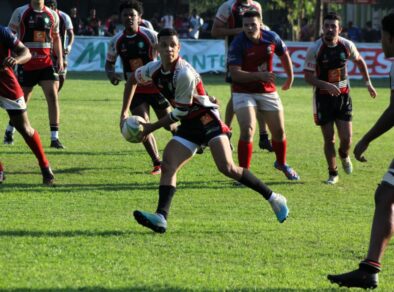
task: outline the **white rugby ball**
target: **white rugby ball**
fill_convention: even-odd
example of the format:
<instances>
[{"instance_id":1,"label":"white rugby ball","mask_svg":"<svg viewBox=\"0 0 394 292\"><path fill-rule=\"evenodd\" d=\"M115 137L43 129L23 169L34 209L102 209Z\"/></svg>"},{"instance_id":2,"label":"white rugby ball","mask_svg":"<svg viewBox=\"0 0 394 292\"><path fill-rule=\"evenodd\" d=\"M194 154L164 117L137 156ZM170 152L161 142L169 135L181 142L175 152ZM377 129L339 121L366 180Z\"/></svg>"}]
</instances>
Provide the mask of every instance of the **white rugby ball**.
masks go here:
<instances>
[{"instance_id":1,"label":"white rugby ball","mask_svg":"<svg viewBox=\"0 0 394 292\"><path fill-rule=\"evenodd\" d=\"M124 122L122 126L122 134L125 140L132 143L140 143L143 139L142 135L143 127L141 123L139 122L146 123L145 119L139 116L129 116Z\"/></svg>"}]
</instances>

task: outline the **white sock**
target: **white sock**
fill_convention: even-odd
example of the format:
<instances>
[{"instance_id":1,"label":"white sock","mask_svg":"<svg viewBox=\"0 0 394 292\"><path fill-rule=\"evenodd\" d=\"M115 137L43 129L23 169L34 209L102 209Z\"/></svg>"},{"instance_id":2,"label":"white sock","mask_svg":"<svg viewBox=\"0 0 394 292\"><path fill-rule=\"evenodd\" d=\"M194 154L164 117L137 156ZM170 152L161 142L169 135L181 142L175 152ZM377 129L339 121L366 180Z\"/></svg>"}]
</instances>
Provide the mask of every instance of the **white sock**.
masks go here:
<instances>
[{"instance_id":1,"label":"white sock","mask_svg":"<svg viewBox=\"0 0 394 292\"><path fill-rule=\"evenodd\" d=\"M8 132L16 133L15 132L15 127L12 126L8 124L6 130Z\"/></svg>"},{"instance_id":2,"label":"white sock","mask_svg":"<svg viewBox=\"0 0 394 292\"><path fill-rule=\"evenodd\" d=\"M269 199L267 200L270 202L274 201L277 197L277 194L273 192L272 193Z\"/></svg>"},{"instance_id":3,"label":"white sock","mask_svg":"<svg viewBox=\"0 0 394 292\"><path fill-rule=\"evenodd\" d=\"M51 131L51 138L52 142L53 140L57 140L59 136L58 131Z\"/></svg>"}]
</instances>

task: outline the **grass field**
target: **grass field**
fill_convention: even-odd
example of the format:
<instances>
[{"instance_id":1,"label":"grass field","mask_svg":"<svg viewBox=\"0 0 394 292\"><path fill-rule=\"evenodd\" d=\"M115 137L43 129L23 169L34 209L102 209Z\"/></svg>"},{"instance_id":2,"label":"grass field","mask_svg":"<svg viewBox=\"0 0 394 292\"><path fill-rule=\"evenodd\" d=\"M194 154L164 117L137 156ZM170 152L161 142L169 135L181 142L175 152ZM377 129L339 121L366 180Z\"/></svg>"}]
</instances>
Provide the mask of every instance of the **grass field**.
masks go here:
<instances>
[{"instance_id":1,"label":"grass field","mask_svg":"<svg viewBox=\"0 0 394 292\"><path fill-rule=\"evenodd\" d=\"M159 177L148 175L152 165L141 144L126 143L119 133L118 126L123 86L114 87L100 74L70 74L61 95L61 140L67 148L63 151L50 149L47 109L41 90L36 88L29 107L29 116L33 126L39 131L57 180L57 188L41 187L41 177L35 159L18 134L14 146L0 145L0 158L5 164L8 179L0 187L0 291L288 291L336 291L337 287L330 284L325 275L355 268L366 253L373 210L373 193L393 156L394 130L373 143L367 153L368 163L362 164L354 161L354 173L349 176L340 170L340 182L334 186L328 186L323 183L327 176L320 129L312 124L311 89L301 80L297 80L293 90L281 94L285 108L288 143L288 161L300 174L301 182L288 182L284 175L273 168L274 155L259 150L255 139L252 171L273 189L287 197L291 215L284 224L279 224L269 206L259 195L245 188L237 188L216 170L208 150L202 155L198 155L178 174L178 187L169 219L167 234L158 235L136 224L132 217L133 209L155 210ZM361 82L352 82L352 93L354 105L354 141L358 140L377 118L389 102L388 80L375 81L379 96L375 101L369 98L366 88L360 86ZM380 276L380 291L394 291L394 249L390 244L383 262L383 271ZM209 93L218 97L224 110L230 90L221 76L204 76ZM165 130L160 130L155 134L161 151L170 137ZM0 116L0 135L4 131L8 116L3 112ZM233 142L236 146L239 132L235 122Z\"/></svg>"}]
</instances>

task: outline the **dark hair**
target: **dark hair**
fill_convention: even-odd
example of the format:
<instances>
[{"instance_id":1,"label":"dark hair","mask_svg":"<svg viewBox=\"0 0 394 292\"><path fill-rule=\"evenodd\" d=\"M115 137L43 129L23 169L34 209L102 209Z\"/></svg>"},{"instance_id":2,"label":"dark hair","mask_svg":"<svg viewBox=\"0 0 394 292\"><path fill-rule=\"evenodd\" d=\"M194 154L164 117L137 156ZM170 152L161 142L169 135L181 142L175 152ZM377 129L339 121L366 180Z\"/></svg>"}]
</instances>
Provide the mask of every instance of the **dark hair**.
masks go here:
<instances>
[{"instance_id":1,"label":"dark hair","mask_svg":"<svg viewBox=\"0 0 394 292\"><path fill-rule=\"evenodd\" d=\"M49 6L54 5L57 9L57 1L55 0L45 0L45 5L47 6Z\"/></svg>"},{"instance_id":2,"label":"dark hair","mask_svg":"<svg viewBox=\"0 0 394 292\"><path fill-rule=\"evenodd\" d=\"M261 16L259 12L257 11L256 11L250 10L252 11L248 11L243 14L243 18L247 18L256 17L260 19L261 19Z\"/></svg>"},{"instance_id":3,"label":"dark hair","mask_svg":"<svg viewBox=\"0 0 394 292\"><path fill-rule=\"evenodd\" d=\"M394 13L393 13L386 15L382 20L382 30L387 32L392 36L394 37Z\"/></svg>"},{"instance_id":4,"label":"dark hair","mask_svg":"<svg viewBox=\"0 0 394 292\"><path fill-rule=\"evenodd\" d=\"M176 30L172 28L165 28L161 30L160 31L157 36L158 37L158 41L161 37L168 36L174 36L178 37L178 34Z\"/></svg>"},{"instance_id":5,"label":"dark hair","mask_svg":"<svg viewBox=\"0 0 394 292\"><path fill-rule=\"evenodd\" d=\"M340 15L335 12L330 12L324 16L323 21L324 22L326 20L338 20L339 24L341 24L342 20Z\"/></svg>"},{"instance_id":6,"label":"dark hair","mask_svg":"<svg viewBox=\"0 0 394 292\"><path fill-rule=\"evenodd\" d=\"M119 7L119 13L121 14L124 9L132 9L136 10L139 15L141 16L143 13L143 7L142 3L136 0L126 0L122 1Z\"/></svg>"}]
</instances>

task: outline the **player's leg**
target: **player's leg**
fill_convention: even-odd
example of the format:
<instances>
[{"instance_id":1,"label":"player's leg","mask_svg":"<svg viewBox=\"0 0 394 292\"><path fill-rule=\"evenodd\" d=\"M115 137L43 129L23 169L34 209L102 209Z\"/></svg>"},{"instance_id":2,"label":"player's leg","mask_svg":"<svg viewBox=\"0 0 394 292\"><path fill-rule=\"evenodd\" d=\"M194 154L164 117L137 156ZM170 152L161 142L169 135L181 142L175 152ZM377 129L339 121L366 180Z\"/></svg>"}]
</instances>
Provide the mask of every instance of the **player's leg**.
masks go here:
<instances>
[{"instance_id":1,"label":"player's leg","mask_svg":"<svg viewBox=\"0 0 394 292\"><path fill-rule=\"evenodd\" d=\"M335 142L335 138L334 123L333 122L329 122L325 124L320 126L323 135L324 143L324 151L326 159L328 166L329 177L327 181L325 182L328 184L334 184L338 182L338 174L336 160Z\"/></svg>"},{"instance_id":2,"label":"player's leg","mask_svg":"<svg viewBox=\"0 0 394 292\"><path fill-rule=\"evenodd\" d=\"M259 145L260 149L264 150L264 149L268 151L269 152L273 152L273 150L272 145L269 139L268 128L266 123L264 117L263 113L261 111L257 111L257 113L256 117L258 122L259 128Z\"/></svg>"},{"instance_id":3,"label":"player's leg","mask_svg":"<svg viewBox=\"0 0 394 292\"><path fill-rule=\"evenodd\" d=\"M14 143L14 138L15 128L11 120L9 120L4 136L3 144L13 145ZM22 87L22 89L24 93L24 97L26 104L27 104L30 99L32 95L33 89L33 87Z\"/></svg>"},{"instance_id":4,"label":"player's leg","mask_svg":"<svg viewBox=\"0 0 394 292\"><path fill-rule=\"evenodd\" d=\"M237 119L239 124L240 132L240 137L238 143L238 154L239 166L249 169L250 167L253 149L253 137L255 132L256 126L256 102L253 94L239 93L233 93L233 106L236 113Z\"/></svg>"},{"instance_id":5,"label":"player's leg","mask_svg":"<svg viewBox=\"0 0 394 292\"><path fill-rule=\"evenodd\" d=\"M66 148L62 144L59 139L59 134L60 112L60 108L58 96L58 91L59 85L58 76L54 72L54 68L50 67L43 70L43 78L39 83L42 88L47 101L48 109L48 113L50 126L51 136L51 142L50 147L58 149Z\"/></svg>"},{"instance_id":6,"label":"player's leg","mask_svg":"<svg viewBox=\"0 0 394 292\"><path fill-rule=\"evenodd\" d=\"M273 149L275 153L276 159L274 166L277 169L282 171L289 180L299 180L300 178L296 171L288 165L286 160L287 148L287 141L285 133L284 118L284 113L282 109L278 110L269 111L265 110L263 113L264 117L272 135L272 143Z\"/></svg>"},{"instance_id":7,"label":"player's leg","mask_svg":"<svg viewBox=\"0 0 394 292\"><path fill-rule=\"evenodd\" d=\"M198 145L177 136L175 136L170 141L165 148L163 155L162 168L159 190L159 199L157 208L155 213L151 213L138 210L134 211L134 216L138 223L159 233L165 233L167 226L167 218L172 200L173 197L176 191L176 175L179 169L191 159L196 151Z\"/></svg>"},{"instance_id":8,"label":"player's leg","mask_svg":"<svg viewBox=\"0 0 394 292\"><path fill-rule=\"evenodd\" d=\"M236 110L236 114L240 129L240 137L238 143L238 160L241 167L249 169L251 162L253 150L253 139L255 131L256 125L256 112L255 107L251 106L240 108Z\"/></svg>"},{"instance_id":9,"label":"player's leg","mask_svg":"<svg viewBox=\"0 0 394 292\"><path fill-rule=\"evenodd\" d=\"M31 150L36 157L40 167L43 177L43 183L47 185L53 185L54 181L54 176L50 168L49 162L46 157L41 141L40 137L37 131L31 127L28 116L26 111L16 110L7 110L11 121L19 133L20 133Z\"/></svg>"},{"instance_id":10,"label":"player's leg","mask_svg":"<svg viewBox=\"0 0 394 292\"><path fill-rule=\"evenodd\" d=\"M346 174L351 174L353 170L353 168L351 160L349 156L349 152L351 147L352 139L352 122L350 121L336 120L336 124L338 132L338 136L340 141L340 145L338 149L338 153L340 157L342 165L344 170Z\"/></svg>"},{"instance_id":11,"label":"player's leg","mask_svg":"<svg viewBox=\"0 0 394 292\"><path fill-rule=\"evenodd\" d=\"M342 286L368 288L375 288L378 284L378 273L380 272L381 268L380 262L394 232L394 160L393 160L381 183L378 187L375 193L375 209L372 227L368 252L366 258L359 264L359 268L353 271L347 273L336 275L328 275L329 280Z\"/></svg>"},{"instance_id":12,"label":"player's leg","mask_svg":"<svg viewBox=\"0 0 394 292\"><path fill-rule=\"evenodd\" d=\"M227 104L225 112L225 123L230 129L231 127L232 121L234 117L233 99L233 95L231 94L230 98Z\"/></svg>"},{"instance_id":13,"label":"player's leg","mask_svg":"<svg viewBox=\"0 0 394 292\"><path fill-rule=\"evenodd\" d=\"M284 222L288 215L289 211L286 202L286 200L282 195L274 193L269 187L251 173L248 169L237 166L234 162L232 157L232 153L229 140L226 135L222 134L211 139L208 144L211 150L211 153L218 170L225 175L237 181L262 195L267 200L268 200L277 217L277 218L280 223Z\"/></svg>"},{"instance_id":14,"label":"player's leg","mask_svg":"<svg viewBox=\"0 0 394 292\"><path fill-rule=\"evenodd\" d=\"M150 157L152 161L153 167L151 174L156 175L161 173L161 167L160 169L161 162L160 155L158 151L156 140L152 132L147 137L143 142L145 149ZM145 102L146 97L140 94L136 94L132 103L130 107L130 110L133 115L141 116L143 118L148 122L150 121L149 103Z\"/></svg>"}]
</instances>

